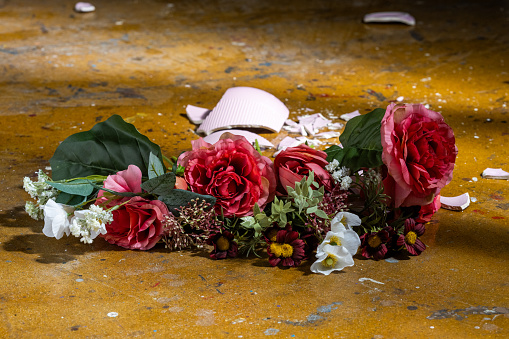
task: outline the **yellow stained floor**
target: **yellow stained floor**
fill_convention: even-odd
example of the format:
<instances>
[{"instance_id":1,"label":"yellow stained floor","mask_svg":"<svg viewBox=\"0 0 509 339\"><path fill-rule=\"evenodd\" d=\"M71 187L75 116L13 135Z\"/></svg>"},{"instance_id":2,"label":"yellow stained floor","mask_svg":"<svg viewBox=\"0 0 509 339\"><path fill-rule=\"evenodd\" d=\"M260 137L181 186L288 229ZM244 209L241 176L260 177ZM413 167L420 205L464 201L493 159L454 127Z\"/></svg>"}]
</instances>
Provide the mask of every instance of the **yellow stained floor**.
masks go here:
<instances>
[{"instance_id":1,"label":"yellow stained floor","mask_svg":"<svg viewBox=\"0 0 509 339\"><path fill-rule=\"evenodd\" d=\"M253 1L213 0L94 1L96 12L83 14L73 12L74 1L0 0L0 257L0 338L81 337L255 338L269 336L288 338L428 338L509 337L509 181L482 179L480 174L486 167L509 169L509 56L509 3L505 1L396 1L366 0L344 1ZM227 88L235 86L257 87L274 94L290 108L292 118L315 111L333 117L359 109L364 113L403 97L405 102L424 103L441 112L454 130L459 151L453 181L441 191L445 197L468 192L475 201L463 212L440 210L429 225L423 239L428 247L421 256L380 262L355 257L355 266L329 276L310 274L311 261L287 270L270 267L265 257L210 261L207 252L168 252L162 244L147 252L125 250L99 239L89 246L72 237L56 240L42 235L43 222L30 219L24 212L24 202L30 197L22 190L22 178L48 166L48 160L60 142L73 133L87 129L117 113L159 144L167 156L189 149L197 128L184 117L186 104L213 108ZM416 26L396 24L362 24L364 14L385 10L404 10L416 16ZM277 143L285 134L262 134Z\"/></svg>"}]
</instances>

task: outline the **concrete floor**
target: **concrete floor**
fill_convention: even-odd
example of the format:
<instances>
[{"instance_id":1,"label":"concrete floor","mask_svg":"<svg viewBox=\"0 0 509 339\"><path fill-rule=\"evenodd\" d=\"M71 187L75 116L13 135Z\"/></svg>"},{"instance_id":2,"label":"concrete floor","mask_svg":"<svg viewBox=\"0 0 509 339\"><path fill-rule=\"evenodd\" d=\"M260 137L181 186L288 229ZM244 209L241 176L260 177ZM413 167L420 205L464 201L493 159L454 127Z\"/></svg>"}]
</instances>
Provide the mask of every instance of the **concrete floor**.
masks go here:
<instances>
[{"instance_id":1,"label":"concrete floor","mask_svg":"<svg viewBox=\"0 0 509 339\"><path fill-rule=\"evenodd\" d=\"M235 1L231 0L141 1L94 1L97 11L83 15L73 12L74 1L0 0L0 182L3 192L0 197L0 337L110 337L250 337L423 338L509 337L509 181L481 179L480 174L486 167L509 169L509 73L509 1L393 1L391 6L380 0L332 1ZM426 103L442 114L455 131L459 153L452 183L441 192L448 197L467 192L478 200L463 212L438 211L423 238L429 248L420 256L393 262L356 259L356 265L330 277L309 273L310 261L288 271L270 267L266 259L209 260L207 252L169 252L161 245L147 252L127 251L99 239L89 246L72 237L57 241L42 235L43 223L32 220L22 211L28 195L22 189L22 178L47 165L58 143L77 131L86 130L113 114L119 114L160 145L167 156L189 149L195 127L183 115L186 104L212 108L228 87L249 86L268 90L286 103L294 119L306 109L333 115L384 107L401 95L406 102ZM406 10L417 18L416 26L362 24L364 14L382 10ZM282 134L262 134L270 140L281 140ZM118 317L109 317L108 312L118 312Z\"/></svg>"}]
</instances>

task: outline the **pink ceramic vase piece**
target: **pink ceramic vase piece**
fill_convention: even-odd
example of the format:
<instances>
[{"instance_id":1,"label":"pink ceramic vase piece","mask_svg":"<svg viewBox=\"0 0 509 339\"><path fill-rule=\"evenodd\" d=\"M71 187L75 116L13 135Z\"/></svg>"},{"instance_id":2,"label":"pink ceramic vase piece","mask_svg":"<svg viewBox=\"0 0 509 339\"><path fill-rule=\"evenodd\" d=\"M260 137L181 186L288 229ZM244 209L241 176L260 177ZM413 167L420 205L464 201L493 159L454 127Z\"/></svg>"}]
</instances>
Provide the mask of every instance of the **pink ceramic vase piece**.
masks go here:
<instances>
[{"instance_id":1,"label":"pink ceramic vase piece","mask_svg":"<svg viewBox=\"0 0 509 339\"><path fill-rule=\"evenodd\" d=\"M289 109L277 98L269 93L259 89L248 87L234 87L227 90L217 105L205 119L196 132L207 135L217 130L236 128L264 128L277 133L280 131L285 121L289 116Z\"/></svg>"}]
</instances>

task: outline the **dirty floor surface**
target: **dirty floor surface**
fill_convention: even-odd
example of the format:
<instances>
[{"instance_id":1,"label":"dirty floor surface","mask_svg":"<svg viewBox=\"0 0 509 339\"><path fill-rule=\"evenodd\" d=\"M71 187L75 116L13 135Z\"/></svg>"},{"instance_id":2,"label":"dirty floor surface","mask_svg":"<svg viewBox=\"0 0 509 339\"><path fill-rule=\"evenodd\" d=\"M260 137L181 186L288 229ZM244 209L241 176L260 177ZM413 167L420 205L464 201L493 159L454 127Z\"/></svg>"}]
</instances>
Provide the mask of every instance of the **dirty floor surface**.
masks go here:
<instances>
[{"instance_id":1,"label":"dirty floor surface","mask_svg":"<svg viewBox=\"0 0 509 339\"><path fill-rule=\"evenodd\" d=\"M152 0L94 1L96 12L80 14L73 11L74 1L0 0L0 239L0 337L167 337L182 338L203 337L253 338L269 336L307 338L430 338L509 337L509 181L482 179L480 174L486 167L509 169L509 56L509 1L391 1L366 0L346 1L246 1ZM85 130L117 113L159 144L167 156L189 149L197 128L184 117L186 104L212 108L230 86L249 86L264 89L281 99L291 111L291 118L317 111L330 118L359 109L362 114L402 97L404 102L423 103L442 113L455 132L459 153L452 183L441 192L448 197L468 192L474 201L464 212L440 210L428 226L424 240L428 247L421 256L380 262L356 258L355 266L329 276L310 274L311 261L287 270L270 267L265 258L210 261L207 252L169 252L161 245L147 252L128 251L98 239L91 245L81 244L77 238L49 239L42 234L43 223L30 219L24 212L24 201L29 198L22 188L22 178L46 167L58 143L74 132ZM365 13L385 10L403 10L416 16L416 25L361 23ZM265 137L276 142L285 135L265 133Z\"/></svg>"}]
</instances>

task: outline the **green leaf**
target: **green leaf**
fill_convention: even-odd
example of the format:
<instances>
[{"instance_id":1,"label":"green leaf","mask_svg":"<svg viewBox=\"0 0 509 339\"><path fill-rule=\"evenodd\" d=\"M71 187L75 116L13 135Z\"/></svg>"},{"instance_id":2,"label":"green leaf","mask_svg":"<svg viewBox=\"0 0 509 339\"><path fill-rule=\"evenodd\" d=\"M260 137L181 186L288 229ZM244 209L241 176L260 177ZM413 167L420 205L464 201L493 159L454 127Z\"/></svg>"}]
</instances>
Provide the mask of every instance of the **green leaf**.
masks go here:
<instances>
[{"instance_id":1,"label":"green leaf","mask_svg":"<svg viewBox=\"0 0 509 339\"><path fill-rule=\"evenodd\" d=\"M53 180L61 180L92 175L109 175L127 169L130 164L138 166L144 176L148 176L149 156L151 152L161 160L162 154L159 146L152 142L145 136L139 133L133 125L125 122L120 116L114 115L105 121L95 125L91 130L74 134L70 136L59 145L50 161Z\"/></svg>"},{"instance_id":2,"label":"green leaf","mask_svg":"<svg viewBox=\"0 0 509 339\"><path fill-rule=\"evenodd\" d=\"M343 148L334 145L324 151L327 153L327 161L331 162L335 159L339 162L340 166L345 166L349 168L354 172L359 170L362 167L377 167L383 164L381 157L382 152L381 137L381 121L385 113L384 109L378 108L369 113L356 117L347 122L345 129L339 138Z\"/></svg>"},{"instance_id":3,"label":"green leaf","mask_svg":"<svg viewBox=\"0 0 509 339\"><path fill-rule=\"evenodd\" d=\"M202 195L190 191L178 189L174 189L167 195L163 195L159 196L159 200L165 203L170 211L175 214L179 214L176 209L182 206L186 205L194 199L200 199L204 200L209 203L213 206L216 202L216 198L208 195Z\"/></svg>"},{"instance_id":4,"label":"green leaf","mask_svg":"<svg viewBox=\"0 0 509 339\"><path fill-rule=\"evenodd\" d=\"M169 172L164 174L148 180L142 183L141 188L151 194L162 195L169 195L172 190L174 189L175 185L176 178L174 172Z\"/></svg>"},{"instance_id":5,"label":"green leaf","mask_svg":"<svg viewBox=\"0 0 509 339\"><path fill-rule=\"evenodd\" d=\"M164 175L165 171L163 163L154 153L150 152L149 158L149 162L148 175L149 179L152 179L159 176Z\"/></svg>"},{"instance_id":6,"label":"green leaf","mask_svg":"<svg viewBox=\"0 0 509 339\"><path fill-rule=\"evenodd\" d=\"M71 206L75 206L81 204L86 201L87 201L87 197L85 196L69 194L69 193L62 192L56 197L55 202Z\"/></svg>"},{"instance_id":7,"label":"green leaf","mask_svg":"<svg viewBox=\"0 0 509 339\"><path fill-rule=\"evenodd\" d=\"M60 191L67 193L71 195L76 195L80 196L87 197L92 194L94 190L94 186L87 180L83 179L74 180L69 182L59 182L47 181L48 184Z\"/></svg>"}]
</instances>

